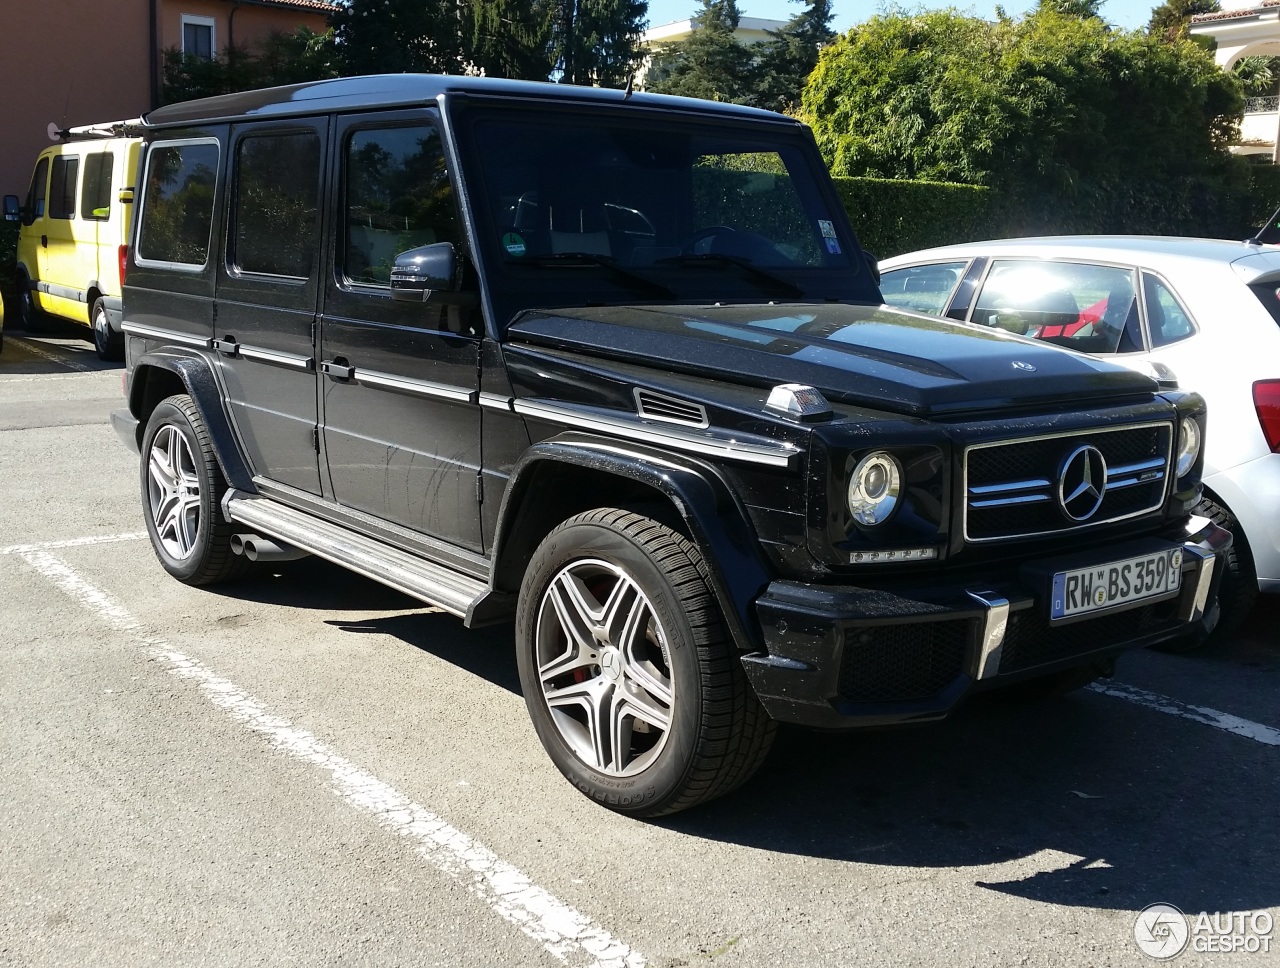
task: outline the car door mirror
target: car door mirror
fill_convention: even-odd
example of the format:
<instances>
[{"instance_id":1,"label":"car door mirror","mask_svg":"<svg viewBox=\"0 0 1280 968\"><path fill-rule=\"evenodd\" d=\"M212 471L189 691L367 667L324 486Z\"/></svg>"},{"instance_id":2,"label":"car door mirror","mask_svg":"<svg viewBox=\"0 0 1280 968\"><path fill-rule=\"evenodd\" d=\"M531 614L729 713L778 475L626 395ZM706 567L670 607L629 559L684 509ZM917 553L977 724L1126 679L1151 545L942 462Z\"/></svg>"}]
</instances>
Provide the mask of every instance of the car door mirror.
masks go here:
<instances>
[{"instance_id":1,"label":"car door mirror","mask_svg":"<svg viewBox=\"0 0 1280 968\"><path fill-rule=\"evenodd\" d=\"M19 221L22 215L20 203L17 195L5 195L3 199L3 210L4 220L7 222Z\"/></svg>"},{"instance_id":2,"label":"car door mirror","mask_svg":"<svg viewBox=\"0 0 1280 968\"><path fill-rule=\"evenodd\" d=\"M398 254L394 257L390 280L392 298L398 301L415 302L428 301L436 292L455 292L459 289L461 264L453 244L449 242L440 242L411 249Z\"/></svg>"}]
</instances>

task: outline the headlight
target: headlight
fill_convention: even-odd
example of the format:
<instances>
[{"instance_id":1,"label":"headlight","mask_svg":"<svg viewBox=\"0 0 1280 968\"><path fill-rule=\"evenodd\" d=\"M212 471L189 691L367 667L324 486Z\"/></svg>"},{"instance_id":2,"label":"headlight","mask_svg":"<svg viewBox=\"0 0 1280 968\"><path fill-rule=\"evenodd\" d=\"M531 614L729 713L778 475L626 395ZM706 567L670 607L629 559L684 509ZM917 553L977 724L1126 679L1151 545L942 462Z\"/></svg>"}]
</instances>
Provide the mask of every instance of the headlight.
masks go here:
<instances>
[{"instance_id":1,"label":"headlight","mask_svg":"<svg viewBox=\"0 0 1280 968\"><path fill-rule=\"evenodd\" d=\"M848 501L850 513L856 522L863 525L878 525L889 518L897 505L901 489L901 468L897 460L887 452L874 452L861 459L851 475L848 491Z\"/></svg>"},{"instance_id":2,"label":"headlight","mask_svg":"<svg viewBox=\"0 0 1280 968\"><path fill-rule=\"evenodd\" d=\"M1191 418L1184 418L1181 422L1181 427L1179 437L1179 447L1176 462L1176 478L1181 478L1189 472L1199 455L1201 444L1201 435L1199 427L1195 420Z\"/></svg>"}]
</instances>

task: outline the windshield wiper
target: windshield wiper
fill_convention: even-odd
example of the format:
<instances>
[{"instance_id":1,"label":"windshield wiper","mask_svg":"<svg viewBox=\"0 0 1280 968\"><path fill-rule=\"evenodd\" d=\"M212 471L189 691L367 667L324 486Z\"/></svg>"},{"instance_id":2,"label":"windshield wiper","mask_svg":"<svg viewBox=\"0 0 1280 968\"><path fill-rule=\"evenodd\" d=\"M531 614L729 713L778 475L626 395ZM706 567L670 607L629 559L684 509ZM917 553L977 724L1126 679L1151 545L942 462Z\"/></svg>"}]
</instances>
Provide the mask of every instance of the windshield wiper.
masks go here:
<instances>
[{"instance_id":1,"label":"windshield wiper","mask_svg":"<svg viewBox=\"0 0 1280 968\"><path fill-rule=\"evenodd\" d=\"M803 298L806 294L804 289L784 277L768 271L756 265L750 259L718 253L699 253L667 257L657 260L657 263L685 265L704 263L729 264L742 268L748 275L767 288L793 296Z\"/></svg>"},{"instance_id":2,"label":"windshield wiper","mask_svg":"<svg viewBox=\"0 0 1280 968\"><path fill-rule=\"evenodd\" d=\"M525 259L519 259L520 263L538 265L581 264L591 264L608 269L618 277L637 284L668 299L678 298L676 292L660 282L621 266L613 258L585 252L565 252Z\"/></svg>"}]
</instances>

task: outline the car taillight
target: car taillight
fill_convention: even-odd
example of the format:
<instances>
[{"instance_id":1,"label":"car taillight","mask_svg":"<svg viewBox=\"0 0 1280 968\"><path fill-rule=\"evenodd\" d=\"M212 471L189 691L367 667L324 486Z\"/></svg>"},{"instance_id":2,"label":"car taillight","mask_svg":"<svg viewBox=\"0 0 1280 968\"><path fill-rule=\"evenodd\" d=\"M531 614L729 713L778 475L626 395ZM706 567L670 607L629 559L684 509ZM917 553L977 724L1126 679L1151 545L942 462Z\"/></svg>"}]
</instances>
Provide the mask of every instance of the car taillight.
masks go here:
<instances>
[{"instance_id":1,"label":"car taillight","mask_svg":"<svg viewBox=\"0 0 1280 968\"><path fill-rule=\"evenodd\" d=\"M126 279L127 269L128 245L120 245L118 248L118 257L119 279L121 288L123 288Z\"/></svg>"},{"instance_id":2,"label":"car taillight","mask_svg":"<svg viewBox=\"0 0 1280 968\"><path fill-rule=\"evenodd\" d=\"M1275 453L1280 453L1280 379L1254 382L1253 393L1256 411L1269 448Z\"/></svg>"}]
</instances>

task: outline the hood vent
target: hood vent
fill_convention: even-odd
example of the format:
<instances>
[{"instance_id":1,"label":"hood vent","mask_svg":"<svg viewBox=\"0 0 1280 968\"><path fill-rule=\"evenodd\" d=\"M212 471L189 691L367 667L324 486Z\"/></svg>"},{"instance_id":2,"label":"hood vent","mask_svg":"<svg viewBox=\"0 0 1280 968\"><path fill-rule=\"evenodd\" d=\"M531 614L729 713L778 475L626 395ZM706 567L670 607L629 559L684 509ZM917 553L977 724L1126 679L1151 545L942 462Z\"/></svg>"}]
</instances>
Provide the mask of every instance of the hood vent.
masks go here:
<instances>
[{"instance_id":1,"label":"hood vent","mask_svg":"<svg viewBox=\"0 0 1280 968\"><path fill-rule=\"evenodd\" d=\"M706 410L702 405L645 389L635 388L634 393L638 414L643 418L702 428L708 427L709 423Z\"/></svg>"}]
</instances>

